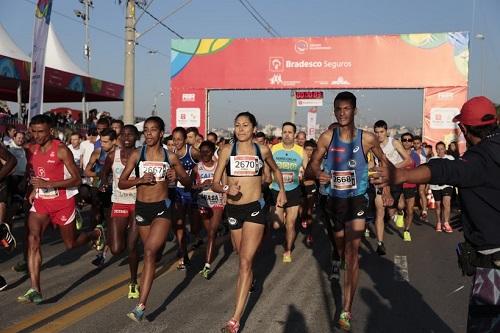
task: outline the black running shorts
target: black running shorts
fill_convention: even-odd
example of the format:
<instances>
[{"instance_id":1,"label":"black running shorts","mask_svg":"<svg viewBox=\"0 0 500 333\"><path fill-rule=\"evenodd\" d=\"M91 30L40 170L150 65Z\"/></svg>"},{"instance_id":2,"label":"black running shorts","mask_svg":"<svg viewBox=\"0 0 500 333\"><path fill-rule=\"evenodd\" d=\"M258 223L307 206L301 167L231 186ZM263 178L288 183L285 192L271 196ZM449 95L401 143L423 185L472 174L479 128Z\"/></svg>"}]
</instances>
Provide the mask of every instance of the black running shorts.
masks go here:
<instances>
[{"instance_id":1,"label":"black running shorts","mask_svg":"<svg viewBox=\"0 0 500 333\"><path fill-rule=\"evenodd\" d=\"M261 198L261 200L245 204L239 205L230 204L226 204L225 209L225 213L229 227L229 228L233 230L242 228L244 222L250 222L265 225L266 223L264 208L264 202Z\"/></svg>"},{"instance_id":2,"label":"black running shorts","mask_svg":"<svg viewBox=\"0 0 500 333\"><path fill-rule=\"evenodd\" d=\"M171 221L172 217L171 201L168 199L162 201L149 203L144 202L136 201L135 214L135 218L138 226L146 226L151 225L154 220L158 218L165 219Z\"/></svg>"},{"instance_id":3,"label":"black running shorts","mask_svg":"<svg viewBox=\"0 0 500 333\"><path fill-rule=\"evenodd\" d=\"M327 204L327 211L330 215L333 223L333 228L336 232L340 231L344 229L347 222L357 219L365 219L367 214L368 206L368 198L366 194L364 195L357 196L350 198L338 198L328 197Z\"/></svg>"}]
</instances>

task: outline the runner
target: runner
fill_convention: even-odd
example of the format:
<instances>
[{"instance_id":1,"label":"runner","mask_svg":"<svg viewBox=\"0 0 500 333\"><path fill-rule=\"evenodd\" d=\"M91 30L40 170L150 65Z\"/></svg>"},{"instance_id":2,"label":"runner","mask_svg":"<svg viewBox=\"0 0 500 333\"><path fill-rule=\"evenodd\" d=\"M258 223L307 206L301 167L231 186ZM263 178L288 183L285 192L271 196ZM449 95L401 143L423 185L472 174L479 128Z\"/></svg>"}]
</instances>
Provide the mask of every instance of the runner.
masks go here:
<instances>
[{"instance_id":1,"label":"runner","mask_svg":"<svg viewBox=\"0 0 500 333\"><path fill-rule=\"evenodd\" d=\"M18 302L39 303L43 300L40 282L40 271L42 259L41 242L44 232L50 222L57 225L66 248L71 249L81 246L93 240L97 250L102 250L105 245L105 238L103 226L99 225L91 232L77 234L75 226L75 201L76 187L80 184L81 179L71 153L65 145L51 136L51 118L46 115L36 115L31 120L30 127L34 142L29 148L30 153L29 160L34 174L31 180L34 189L29 196L29 200L32 205L28 219L28 260L31 288L22 296L18 297Z\"/></svg>"},{"instance_id":2,"label":"runner","mask_svg":"<svg viewBox=\"0 0 500 333\"><path fill-rule=\"evenodd\" d=\"M296 133L295 139L295 143L301 147L304 148L306 140L306 133L304 131L300 131Z\"/></svg>"},{"instance_id":3,"label":"runner","mask_svg":"<svg viewBox=\"0 0 500 333\"><path fill-rule=\"evenodd\" d=\"M417 193L417 185L412 183L403 183L403 194L405 201L405 206L406 212L405 217L403 237L404 241L408 242L412 241L410 230L413 220L415 200ZM420 159L417 153L413 149L413 141L414 139L412 133L404 133L401 137L401 141L403 146L405 150L410 156L413 162L405 168L410 170L416 168L420 163Z\"/></svg>"},{"instance_id":4,"label":"runner","mask_svg":"<svg viewBox=\"0 0 500 333\"><path fill-rule=\"evenodd\" d=\"M389 161L398 168L402 168L411 164L411 159L409 155L404 149L400 141L388 136L387 131L387 123L383 120L379 120L374 125L374 131L378 139L381 148ZM387 209L389 217L394 221L399 228L404 228L404 215L402 211L404 208L404 202L400 200L403 190L402 185L393 185L390 190L394 201L393 205ZM375 222L377 241L377 254L382 255L386 253L385 246L383 242L385 223L382 217L386 215L380 212L380 210L386 210L380 197L375 199L377 212ZM380 189L377 194L380 195Z\"/></svg>"},{"instance_id":5,"label":"runner","mask_svg":"<svg viewBox=\"0 0 500 333\"><path fill-rule=\"evenodd\" d=\"M204 226L207 232L207 239L206 258L204 268L198 273L206 279L209 279L211 270L211 264L213 260L213 254L215 247L216 234L222 218L224 206L222 194L213 192L211 189L213 178L218 162L214 160L215 144L210 141L204 141L200 146L201 161L195 166L194 171L196 182L193 188L201 191L197 197L199 212ZM225 183L225 178L222 182Z\"/></svg>"},{"instance_id":6,"label":"runner","mask_svg":"<svg viewBox=\"0 0 500 333\"><path fill-rule=\"evenodd\" d=\"M209 141L215 144L217 144L218 138L217 134L213 132L209 132L207 135L207 141Z\"/></svg>"},{"instance_id":7,"label":"runner","mask_svg":"<svg viewBox=\"0 0 500 333\"><path fill-rule=\"evenodd\" d=\"M194 202L193 194L191 190L184 187L179 181L177 185L175 208L175 228L178 245L178 252L177 254L179 259L177 267L178 270L184 270L189 263L189 258L187 255L187 249L185 235L186 219L186 215L190 216L191 221L192 232L198 231L196 223L199 222L199 215L195 206L193 206ZM192 170L200 158L198 149L194 148L191 144L187 143L187 134L185 129L181 127L177 127L172 132L175 148L175 152L187 174L192 176Z\"/></svg>"},{"instance_id":8,"label":"runner","mask_svg":"<svg viewBox=\"0 0 500 333\"><path fill-rule=\"evenodd\" d=\"M427 206L428 205L427 198L427 192L428 184L418 184L418 194L420 202L421 211L420 213L420 217L422 220L426 220L428 215ZM414 147L414 151L417 153L420 160L420 164L416 166L418 166L427 162L427 159L425 149L422 144L422 140L421 136L414 136L414 142L413 140Z\"/></svg>"},{"instance_id":9,"label":"runner","mask_svg":"<svg viewBox=\"0 0 500 333\"><path fill-rule=\"evenodd\" d=\"M235 137L237 141L233 144L224 146L219 154L220 158L213 179L212 190L219 193L226 193L227 199L225 210L231 230L231 237L235 240L236 248L240 261L236 297L236 305L235 310L231 318L221 330L226 333L236 333L239 329L239 321L242 315L253 279L252 263L263 236L266 222L263 209L264 203L261 198L262 170L266 162L272 170L276 180L280 185L280 191L277 197L277 205L282 206L286 205L286 197L281 174L274 160L270 151L267 147L253 143L253 136L257 126L257 122L253 114L246 112L242 112L235 117ZM226 173L228 182L224 187L221 183L224 172Z\"/></svg>"},{"instance_id":10,"label":"runner","mask_svg":"<svg viewBox=\"0 0 500 333\"><path fill-rule=\"evenodd\" d=\"M104 167L100 177L102 179L108 179L109 175L112 174L112 202L111 217L107 232L108 245L113 255L120 255L127 247L128 253L129 267L131 276L129 286L128 298L133 299L139 298L139 287L137 282L138 257L136 248L139 235L135 221L135 214L136 188L134 187L124 190L118 188L119 179L129 158L135 149L135 142L139 135L137 128L133 125L124 125L122 132L122 148L118 147L108 153ZM130 179L135 178L132 175Z\"/></svg>"},{"instance_id":11,"label":"runner","mask_svg":"<svg viewBox=\"0 0 500 333\"><path fill-rule=\"evenodd\" d=\"M83 170L83 149L81 149L81 138L79 133L76 132L72 132L70 136L70 143L68 146L69 150L72 152L75 163L78 168L78 169L81 173Z\"/></svg>"},{"instance_id":12,"label":"runner","mask_svg":"<svg viewBox=\"0 0 500 333\"><path fill-rule=\"evenodd\" d=\"M282 206L276 202L281 186L280 184L281 178L274 179L270 187L274 204L271 210L274 222L285 225L286 233L284 251L282 259L283 263L292 263L292 257L291 255L296 237L296 222L299 210L299 206L303 200L302 194L302 190L300 186L299 175L302 167L305 171L308 161L307 155L302 147L294 143L296 128L295 124L286 121L282 126L283 142L273 146L271 150L274 159L281 173L286 193L287 201L286 205Z\"/></svg>"},{"instance_id":13,"label":"runner","mask_svg":"<svg viewBox=\"0 0 500 333\"><path fill-rule=\"evenodd\" d=\"M351 330L351 311L359 275L358 252L361 238L365 229L365 216L367 208L368 169L366 154L370 149L382 165L390 164L380 148L378 141L374 135L356 128L354 122L356 111L356 98L352 93L344 91L338 94L334 101L334 111L339 127L325 131L318 140L318 148L314 153L306 171L306 178L318 179L321 184L330 184L328 191L328 208L331 212L334 223L335 238L340 257L344 257L347 267L344 282L344 292L343 307L338 324L343 330ZM384 203L391 204L392 200L389 196L389 188L383 187ZM320 165L325 155L324 171L320 171Z\"/></svg>"},{"instance_id":14,"label":"runner","mask_svg":"<svg viewBox=\"0 0 500 333\"><path fill-rule=\"evenodd\" d=\"M7 222L7 202L9 198L8 184L7 182L9 174L13 171L17 164L16 156L9 152L3 144L0 144L0 162L1 166L0 171L0 246L9 252L11 252L16 246L16 241L10 230L10 226ZM11 143L15 143L13 139Z\"/></svg>"},{"instance_id":15,"label":"runner","mask_svg":"<svg viewBox=\"0 0 500 333\"><path fill-rule=\"evenodd\" d=\"M447 233L452 233L453 229L449 223L450 222L451 202L451 198L453 191L453 186L444 184L440 185L430 184L430 189L432 190L432 194L436 203L436 225L435 229L437 233L443 231ZM444 142L439 142L435 145L437 156L429 158L429 161L435 159L444 159L455 160L452 156L446 154L446 147Z\"/></svg>"},{"instance_id":16,"label":"runner","mask_svg":"<svg viewBox=\"0 0 500 333\"><path fill-rule=\"evenodd\" d=\"M171 168L175 169L178 180L186 187L191 186L191 179L185 172L176 155L163 148L161 141L163 137L165 124L161 118L155 116L147 118L144 124L145 145L141 148L136 149L129 158L118 182L118 189L125 190L136 186L137 190L135 213L135 219L144 248L144 265L140 281L141 291L138 305L126 316L138 323L143 319L147 300L153 283L156 265L156 258L158 250L163 247L170 229L172 216L171 202L168 198L168 179L174 176ZM129 178L134 170L136 178Z\"/></svg>"},{"instance_id":17,"label":"runner","mask_svg":"<svg viewBox=\"0 0 500 333\"><path fill-rule=\"evenodd\" d=\"M302 179L302 191L305 198L301 207L301 224L306 234L306 241L305 239L306 246L311 247L313 241L312 234L313 212L315 204L317 200L317 185L315 180L306 179ZM310 160L315 149L316 149L317 145L315 141L311 139L305 142L304 146L304 150L308 160ZM306 170L302 170L302 172Z\"/></svg>"}]
</instances>

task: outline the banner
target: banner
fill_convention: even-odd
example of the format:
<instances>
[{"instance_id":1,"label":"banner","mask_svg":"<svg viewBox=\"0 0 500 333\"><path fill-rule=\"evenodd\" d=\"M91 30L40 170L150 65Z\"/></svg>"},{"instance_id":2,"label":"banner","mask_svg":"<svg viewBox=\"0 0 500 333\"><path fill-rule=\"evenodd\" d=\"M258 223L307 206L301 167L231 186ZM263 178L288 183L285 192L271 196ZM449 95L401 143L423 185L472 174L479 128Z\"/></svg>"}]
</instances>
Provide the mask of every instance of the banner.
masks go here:
<instances>
[{"instance_id":1,"label":"banner","mask_svg":"<svg viewBox=\"0 0 500 333\"><path fill-rule=\"evenodd\" d=\"M317 112L317 108L313 107L308 111L307 116L307 133L306 138L307 140L311 139L315 139L316 131Z\"/></svg>"},{"instance_id":2,"label":"banner","mask_svg":"<svg viewBox=\"0 0 500 333\"><path fill-rule=\"evenodd\" d=\"M35 115L43 113L43 93L44 81L45 59L45 54L52 4L52 0L38 0L35 10L35 16L33 40L32 58L30 88L29 111L29 119Z\"/></svg>"}]
</instances>

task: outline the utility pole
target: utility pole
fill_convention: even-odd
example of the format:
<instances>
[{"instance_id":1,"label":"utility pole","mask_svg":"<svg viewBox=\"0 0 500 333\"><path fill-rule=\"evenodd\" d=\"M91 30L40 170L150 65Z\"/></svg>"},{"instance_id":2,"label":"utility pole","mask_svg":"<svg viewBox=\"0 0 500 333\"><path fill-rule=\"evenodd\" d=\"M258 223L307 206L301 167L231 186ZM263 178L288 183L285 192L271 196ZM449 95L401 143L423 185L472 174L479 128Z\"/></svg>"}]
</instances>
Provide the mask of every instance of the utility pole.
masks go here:
<instances>
[{"instance_id":1,"label":"utility pole","mask_svg":"<svg viewBox=\"0 0 500 333\"><path fill-rule=\"evenodd\" d=\"M134 111L134 96L135 52L136 35L135 26L135 0L127 0L127 4L125 22L126 20L125 31L125 65L124 88L124 111L123 120L125 124L133 124L135 120Z\"/></svg>"},{"instance_id":2,"label":"utility pole","mask_svg":"<svg viewBox=\"0 0 500 333\"><path fill-rule=\"evenodd\" d=\"M74 14L78 17L82 18L84 25L84 57L86 60L86 71L90 77L90 41L89 32L90 8L93 7L93 0L80 0L84 7L84 13L79 10L74 10ZM85 92L82 97L82 116L83 124L85 124L87 120L88 107L88 103L86 100Z\"/></svg>"}]
</instances>

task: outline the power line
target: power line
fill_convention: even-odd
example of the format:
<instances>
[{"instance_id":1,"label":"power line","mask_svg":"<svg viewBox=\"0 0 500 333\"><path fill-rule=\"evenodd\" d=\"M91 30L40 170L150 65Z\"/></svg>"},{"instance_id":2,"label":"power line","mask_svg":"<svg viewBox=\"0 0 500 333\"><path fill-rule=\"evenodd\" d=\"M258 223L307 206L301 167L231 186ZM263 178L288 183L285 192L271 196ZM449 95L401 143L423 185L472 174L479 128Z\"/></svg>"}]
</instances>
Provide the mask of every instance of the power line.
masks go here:
<instances>
[{"instance_id":1,"label":"power line","mask_svg":"<svg viewBox=\"0 0 500 333\"><path fill-rule=\"evenodd\" d=\"M242 5L258 23L273 37L278 37L279 35L276 31L260 14L248 1L244 2L243 0L239 0L239 1Z\"/></svg>"},{"instance_id":2,"label":"power line","mask_svg":"<svg viewBox=\"0 0 500 333\"><path fill-rule=\"evenodd\" d=\"M249 0L244 0L252 9L257 15L277 36L281 37L281 36L271 25L257 10L250 2Z\"/></svg>"},{"instance_id":3,"label":"power line","mask_svg":"<svg viewBox=\"0 0 500 333\"><path fill-rule=\"evenodd\" d=\"M140 34L141 37L145 34L153 29L157 26L162 22L175 14L190 3L193 1L191 0L187 0L164 17L162 18L158 21L152 26L141 33Z\"/></svg>"},{"instance_id":4,"label":"power line","mask_svg":"<svg viewBox=\"0 0 500 333\"><path fill-rule=\"evenodd\" d=\"M91 28L108 35L112 37L116 38L122 41L125 41L125 38L114 33L106 30L104 29L91 24L87 25ZM136 42L136 45L146 50L151 54L159 54L167 58L170 58L170 56L150 47L147 46ZM67 19L77 23L79 24L83 24L83 22L82 21L65 14L56 10L52 9L52 13L54 13ZM24 0L25 2L30 3L34 5L36 5L37 4L33 1L29 0Z\"/></svg>"},{"instance_id":5,"label":"power line","mask_svg":"<svg viewBox=\"0 0 500 333\"><path fill-rule=\"evenodd\" d=\"M136 5L152 18L156 21L161 25L167 29L172 33L178 37L182 39L184 39L184 37L178 33L173 29L162 22L152 14L138 2L136 0Z\"/></svg>"}]
</instances>

